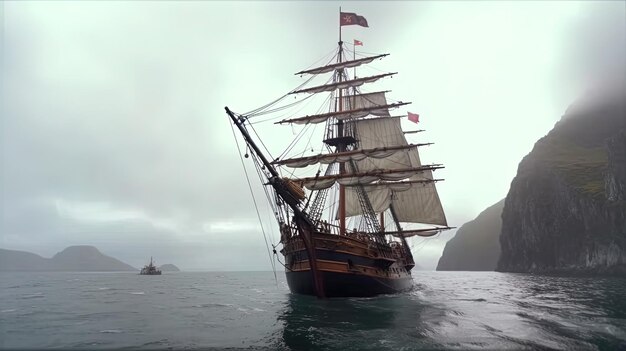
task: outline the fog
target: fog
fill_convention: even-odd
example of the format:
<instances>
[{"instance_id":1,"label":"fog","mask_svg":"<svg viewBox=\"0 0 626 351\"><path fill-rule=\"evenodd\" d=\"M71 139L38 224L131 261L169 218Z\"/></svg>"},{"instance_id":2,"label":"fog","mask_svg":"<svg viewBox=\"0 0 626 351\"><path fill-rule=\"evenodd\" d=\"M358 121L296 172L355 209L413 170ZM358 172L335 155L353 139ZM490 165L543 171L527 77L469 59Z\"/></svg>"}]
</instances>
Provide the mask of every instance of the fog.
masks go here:
<instances>
[{"instance_id":1,"label":"fog","mask_svg":"<svg viewBox=\"0 0 626 351\"><path fill-rule=\"evenodd\" d=\"M3 2L1 138L2 196L0 247L28 251L48 257L70 245L94 245L105 253L139 267L152 255L161 263L173 263L184 270L268 270L272 267L223 105L244 113L277 98L303 82L292 74L312 65L337 45L339 6L367 17L370 28L344 27L343 41L362 40L364 52L392 54L375 68L400 74L380 84L398 99L413 102L407 110L421 114L419 128L428 131L408 138L410 142L435 142L421 153L425 163L443 163L447 168L437 171L439 193L450 225L458 227L505 196L522 157L530 151L535 141L548 132L573 100L591 86L601 85L607 77L623 77L626 11L624 2L347 2L46 2ZM453 229L435 238L413 240L415 258L420 266L433 269ZM271 150L282 150L298 130L271 125L258 128ZM253 179L266 234L275 245L279 236L257 179Z\"/></svg>"}]
</instances>

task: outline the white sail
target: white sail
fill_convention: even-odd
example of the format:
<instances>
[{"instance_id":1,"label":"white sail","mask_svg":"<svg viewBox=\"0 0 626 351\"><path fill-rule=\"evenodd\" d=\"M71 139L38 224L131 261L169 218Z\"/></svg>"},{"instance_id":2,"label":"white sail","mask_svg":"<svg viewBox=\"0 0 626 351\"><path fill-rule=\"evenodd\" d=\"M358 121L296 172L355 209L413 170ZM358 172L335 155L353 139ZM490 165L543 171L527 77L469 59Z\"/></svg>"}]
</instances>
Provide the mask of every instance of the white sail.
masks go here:
<instances>
[{"instance_id":1,"label":"white sail","mask_svg":"<svg viewBox=\"0 0 626 351\"><path fill-rule=\"evenodd\" d=\"M388 108L384 108L388 105L385 93L387 92L374 92L376 93L371 93L352 95L345 96L341 98L342 102L342 107L347 110L364 109L368 109L377 106L382 108L379 109L369 110L368 113L376 116L383 117L388 117L390 116ZM340 98L337 98L339 103Z\"/></svg>"},{"instance_id":2,"label":"white sail","mask_svg":"<svg viewBox=\"0 0 626 351\"><path fill-rule=\"evenodd\" d=\"M414 184L409 190L401 192L393 192L392 204L399 222L423 223L447 226L447 221L437 192L435 187L435 183L425 183L421 184Z\"/></svg>"},{"instance_id":3,"label":"white sail","mask_svg":"<svg viewBox=\"0 0 626 351\"><path fill-rule=\"evenodd\" d=\"M433 181L412 184L403 188L395 187L391 184L382 184L375 187L371 186L363 187L375 212L382 212L393 205L396 214L400 222L426 223L447 226L445 215ZM408 144L400 125L400 121L396 119L382 118L378 119L354 121L355 125L359 148L384 147L390 147ZM378 159L369 158L355 162L357 167L356 172L366 172L378 169L393 169L422 166L419 154L417 149L405 149L386 158ZM363 211L356 188L347 187L345 192L346 206L346 216L362 215ZM432 170L427 170L410 176L409 180L419 181L423 180L427 181L433 179Z\"/></svg>"},{"instance_id":4,"label":"white sail","mask_svg":"<svg viewBox=\"0 0 626 351\"><path fill-rule=\"evenodd\" d=\"M354 123L355 133L355 137L358 141L358 149L365 149L404 146L408 145L401 128L400 119L396 118L375 118L377 119L351 121L350 123ZM378 169L392 169L416 167L422 166L420 164L412 165L407 149L385 158L381 159L367 159L356 162L357 168L356 172L365 172Z\"/></svg>"}]
</instances>

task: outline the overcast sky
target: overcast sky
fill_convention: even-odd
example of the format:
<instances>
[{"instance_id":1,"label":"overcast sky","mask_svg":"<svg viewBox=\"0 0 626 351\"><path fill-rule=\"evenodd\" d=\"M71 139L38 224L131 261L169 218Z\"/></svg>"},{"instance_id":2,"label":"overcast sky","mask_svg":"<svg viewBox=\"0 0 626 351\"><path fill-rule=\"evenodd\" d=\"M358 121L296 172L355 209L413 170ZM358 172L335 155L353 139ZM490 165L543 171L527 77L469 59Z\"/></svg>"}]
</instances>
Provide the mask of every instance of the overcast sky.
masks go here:
<instances>
[{"instance_id":1,"label":"overcast sky","mask_svg":"<svg viewBox=\"0 0 626 351\"><path fill-rule=\"evenodd\" d=\"M623 2L514 1L316 2L219 2L213 1L95 2L2 1L2 100L1 113L2 207L0 247L30 251L48 257L70 245L95 245L103 252L140 267L151 254L161 263L171 262L186 270L268 270L271 266L223 105L241 113L259 107L299 85L304 79L292 74L312 65L337 45L339 7L366 17L371 27L344 27L343 40L361 39L364 52L392 54L374 67L382 71L399 72L398 76L380 83L396 100L413 101L408 110L420 114L423 133L409 137L409 142L436 142L421 152L424 163L443 163L446 167L435 174L446 181L437 185L451 226L460 226L506 195L520 159L530 151L535 141L548 132L598 69L619 62L625 45L623 35L626 9ZM436 238L415 241L418 264L433 268L453 230ZM260 135L272 135L269 148L278 151L290 142L296 129L271 125L259 128ZM276 226L254 179L267 233L277 242Z\"/></svg>"}]
</instances>

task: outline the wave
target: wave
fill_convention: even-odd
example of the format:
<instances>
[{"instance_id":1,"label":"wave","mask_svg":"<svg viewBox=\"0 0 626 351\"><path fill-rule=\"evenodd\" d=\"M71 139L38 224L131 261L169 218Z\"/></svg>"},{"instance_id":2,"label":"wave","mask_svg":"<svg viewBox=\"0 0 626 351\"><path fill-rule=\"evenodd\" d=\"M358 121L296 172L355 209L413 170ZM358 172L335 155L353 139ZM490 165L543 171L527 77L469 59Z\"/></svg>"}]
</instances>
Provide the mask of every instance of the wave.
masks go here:
<instances>
[{"instance_id":1,"label":"wave","mask_svg":"<svg viewBox=\"0 0 626 351\"><path fill-rule=\"evenodd\" d=\"M477 298L479 299L456 299L460 301L464 301L481 302L487 302L487 300L482 298Z\"/></svg>"},{"instance_id":2,"label":"wave","mask_svg":"<svg viewBox=\"0 0 626 351\"><path fill-rule=\"evenodd\" d=\"M43 293L39 292L38 293L22 295L20 298L21 299L31 299L40 298L44 298L45 296Z\"/></svg>"},{"instance_id":3,"label":"wave","mask_svg":"<svg viewBox=\"0 0 626 351\"><path fill-rule=\"evenodd\" d=\"M116 289L108 287L98 287L96 288L88 288L87 290L83 290L84 293L88 293L101 292L118 290L120 289Z\"/></svg>"},{"instance_id":4,"label":"wave","mask_svg":"<svg viewBox=\"0 0 626 351\"><path fill-rule=\"evenodd\" d=\"M111 329L109 330L101 330L100 333L110 333L114 334L123 333L123 331L121 330L115 329Z\"/></svg>"},{"instance_id":5,"label":"wave","mask_svg":"<svg viewBox=\"0 0 626 351\"><path fill-rule=\"evenodd\" d=\"M203 304L200 304L192 306L195 307L200 308L215 307L232 307L235 305L231 304L212 303L207 303Z\"/></svg>"},{"instance_id":6,"label":"wave","mask_svg":"<svg viewBox=\"0 0 626 351\"><path fill-rule=\"evenodd\" d=\"M166 337L165 339L163 339L155 341L150 341L143 344L140 346L145 346L162 345L169 345L169 341Z\"/></svg>"}]
</instances>

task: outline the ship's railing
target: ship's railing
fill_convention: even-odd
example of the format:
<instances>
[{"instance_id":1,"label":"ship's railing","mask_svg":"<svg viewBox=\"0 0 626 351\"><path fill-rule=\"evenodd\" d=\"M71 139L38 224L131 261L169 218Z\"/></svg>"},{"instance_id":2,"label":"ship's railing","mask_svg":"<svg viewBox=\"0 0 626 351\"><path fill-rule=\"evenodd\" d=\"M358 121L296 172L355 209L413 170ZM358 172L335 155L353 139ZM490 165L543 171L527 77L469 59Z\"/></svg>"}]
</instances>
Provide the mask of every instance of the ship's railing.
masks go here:
<instances>
[{"instance_id":1,"label":"ship's railing","mask_svg":"<svg viewBox=\"0 0 626 351\"><path fill-rule=\"evenodd\" d=\"M367 242L376 242L374 235L370 233L359 231L355 228L351 229L346 229L344 236L357 240ZM335 235L340 235L340 226L330 223L326 221L321 221L318 226L318 229L320 233L330 234Z\"/></svg>"},{"instance_id":2,"label":"ship's railing","mask_svg":"<svg viewBox=\"0 0 626 351\"><path fill-rule=\"evenodd\" d=\"M324 221L319 221L316 230L318 233L325 234L335 235L352 239L376 246L378 244L374 234L360 231L355 228L345 231L345 235L340 235L340 226ZM283 243L293 237L298 235L298 229L294 222L289 226L282 224L281 227L281 238Z\"/></svg>"},{"instance_id":3,"label":"ship's railing","mask_svg":"<svg viewBox=\"0 0 626 351\"><path fill-rule=\"evenodd\" d=\"M406 257L406 253L404 248L401 242L396 241L392 241L390 244L393 259L394 258L399 259L404 258Z\"/></svg>"}]
</instances>

